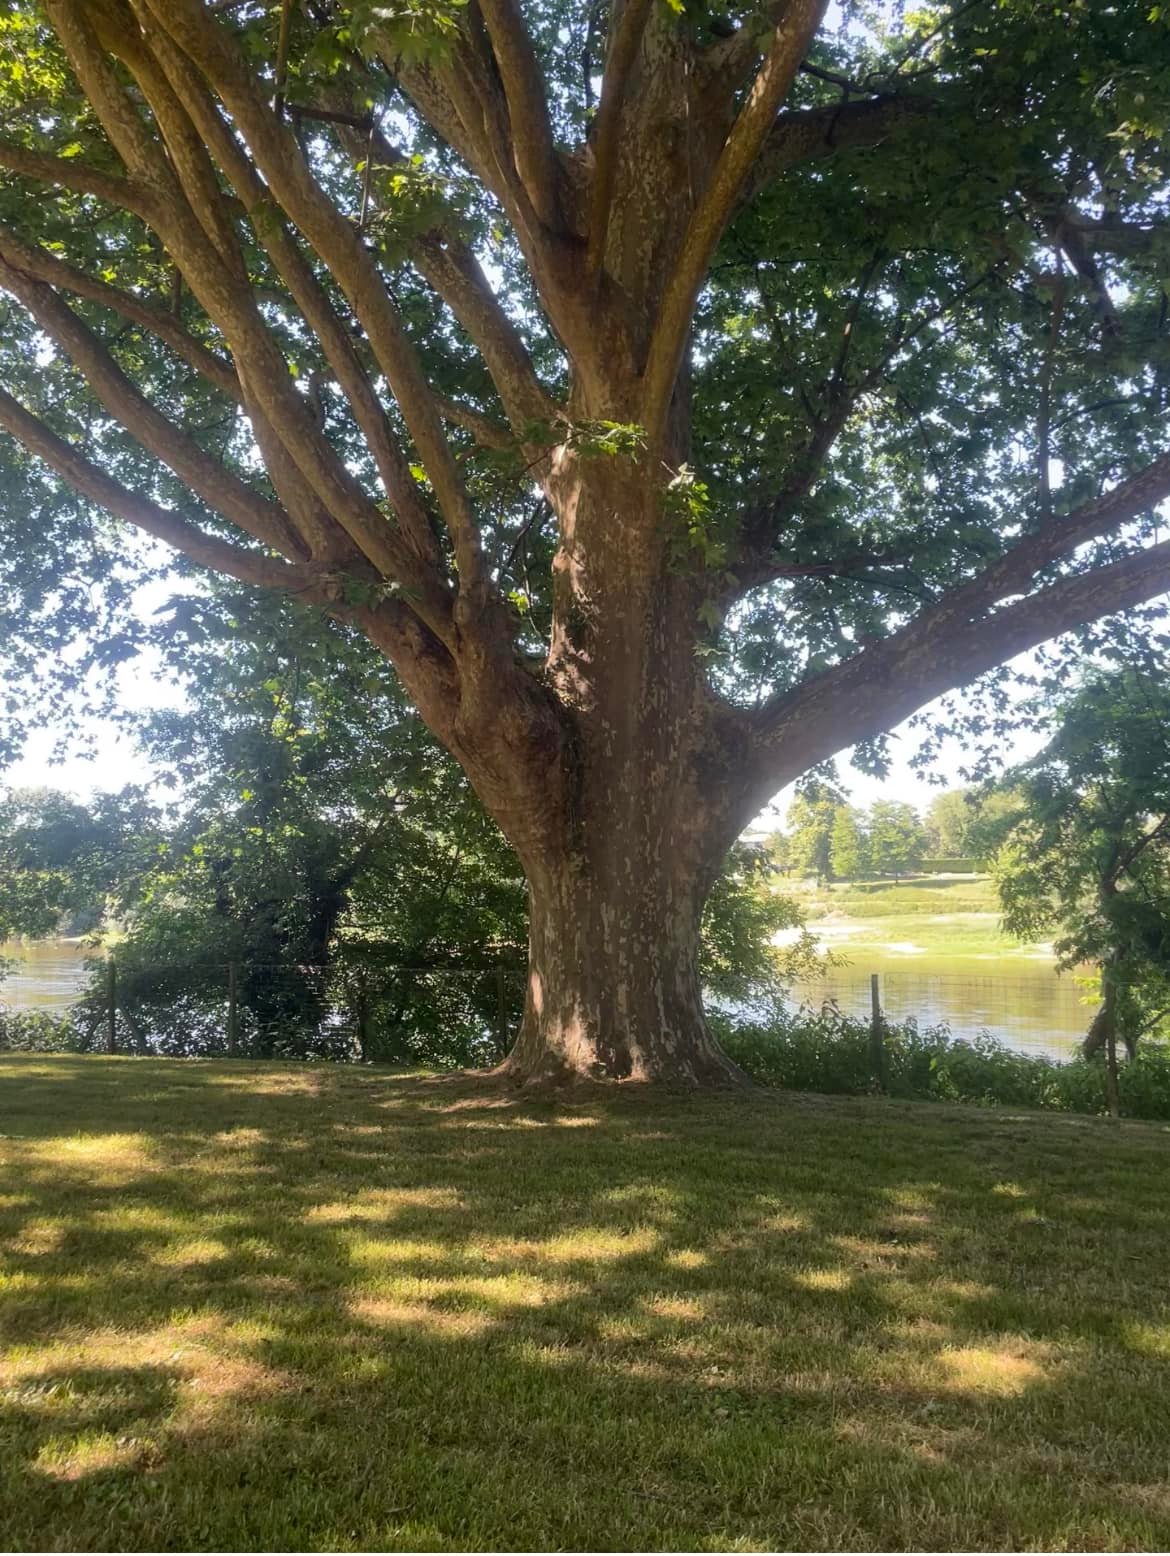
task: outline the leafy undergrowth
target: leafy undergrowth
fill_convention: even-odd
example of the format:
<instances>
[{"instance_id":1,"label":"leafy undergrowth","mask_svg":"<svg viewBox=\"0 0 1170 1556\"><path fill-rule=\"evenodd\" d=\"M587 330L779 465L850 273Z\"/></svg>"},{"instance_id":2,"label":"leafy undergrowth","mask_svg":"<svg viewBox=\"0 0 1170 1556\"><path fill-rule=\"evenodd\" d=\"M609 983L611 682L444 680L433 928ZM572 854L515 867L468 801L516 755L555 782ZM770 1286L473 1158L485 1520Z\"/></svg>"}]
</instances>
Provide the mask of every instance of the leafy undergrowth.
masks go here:
<instances>
[{"instance_id":1,"label":"leafy undergrowth","mask_svg":"<svg viewBox=\"0 0 1170 1556\"><path fill-rule=\"evenodd\" d=\"M907 1022L886 1024L884 1039L884 1089L890 1096L934 1101L1000 1105L1101 1115L1108 1111L1104 1056L1088 1060L1078 1055L1062 1060L1014 1048L985 1033L970 1039L955 1038L946 1026L923 1027ZM873 1091L870 1023L827 1008L819 1012L778 1006L759 1022L716 1014L712 1021L727 1052L759 1084L801 1091L859 1094ZM1170 1122L1170 1042L1146 1039L1133 1060L1122 1060L1118 1084L1120 1110L1128 1117Z\"/></svg>"},{"instance_id":2,"label":"leafy undergrowth","mask_svg":"<svg viewBox=\"0 0 1170 1556\"><path fill-rule=\"evenodd\" d=\"M0 1483L4 1546L14 1549L1002 1549L1165 1548L1170 1542L1170 1499L1165 1450L1169 1134L1158 1126L782 1094L672 1098L630 1094L522 1100L479 1082L320 1067L10 1056L0 1060L4 1354Z\"/></svg>"}]
</instances>

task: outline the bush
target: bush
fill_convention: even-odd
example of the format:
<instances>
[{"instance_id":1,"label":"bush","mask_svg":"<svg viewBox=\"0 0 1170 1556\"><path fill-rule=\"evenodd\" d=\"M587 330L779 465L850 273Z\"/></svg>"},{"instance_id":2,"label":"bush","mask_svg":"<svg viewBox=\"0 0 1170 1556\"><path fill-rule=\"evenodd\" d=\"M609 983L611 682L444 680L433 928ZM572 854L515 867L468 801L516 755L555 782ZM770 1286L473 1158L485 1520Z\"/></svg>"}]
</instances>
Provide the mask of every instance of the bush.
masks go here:
<instances>
[{"instance_id":1,"label":"bush","mask_svg":"<svg viewBox=\"0 0 1170 1556\"><path fill-rule=\"evenodd\" d=\"M1104 1060L1079 1057L1064 1061L1017 1051L985 1033L971 1040L955 1039L946 1026L922 1028L911 1021L886 1025L885 1091L893 1096L992 1106L1024 1107L1093 1114L1107 1112ZM830 1005L817 1012L774 1007L763 1019L741 1021L723 1014L711 1018L726 1052L759 1083L781 1088L857 1095L874 1089L869 1066L869 1022L843 1015ZM1131 1117L1170 1120L1170 1044L1149 1041L1118 1073L1122 1112Z\"/></svg>"},{"instance_id":2,"label":"bush","mask_svg":"<svg viewBox=\"0 0 1170 1556\"><path fill-rule=\"evenodd\" d=\"M0 1052L53 1053L77 1051L85 1045L69 1016L63 1016L41 1011L7 1011L0 1008Z\"/></svg>"}]
</instances>

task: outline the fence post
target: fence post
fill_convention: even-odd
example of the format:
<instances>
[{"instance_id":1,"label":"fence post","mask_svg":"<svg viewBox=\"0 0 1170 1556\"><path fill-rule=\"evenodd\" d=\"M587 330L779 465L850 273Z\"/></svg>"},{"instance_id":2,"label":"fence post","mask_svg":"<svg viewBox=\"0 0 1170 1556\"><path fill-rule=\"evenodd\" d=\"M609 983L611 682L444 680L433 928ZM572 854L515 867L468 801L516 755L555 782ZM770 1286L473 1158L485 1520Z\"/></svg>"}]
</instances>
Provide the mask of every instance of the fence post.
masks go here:
<instances>
[{"instance_id":1,"label":"fence post","mask_svg":"<svg viewBox=\"0 0 1170 1556\"><path fill-rule=\"evenodd\" d=\"M368 1058L370 1033L370 1005L368 991L368 979L365 971L360 971L357 976L356 1013L356 1020L360 1057L365 1062Z\"/></svg>"},{"instance_id":2,"label":"fence post","mask_svg":"<svg viewBox=\"0 0 1170 1556\"><path fill-rule=\"evenodd\" d=\"M505 969L503 963L498 963L495 969L497 1031L500 1059L506 1058L509 1045L509 1028L506 992Z\"/></svg>"},{"instance_id":3,"label":"fence post","mask_svg":"<svg viewBox=\"0 0 1170 1556\"><path fill-rule=\"evenodd\" d=\"M884 1090L885 1082L885 1058L883 1013L881 1007L879 974L873 973L870 979L871 1011L870 1038L870 1066L872 1080L878 1090Z\"/></svg>"},{"instance_id":4,"label":"fence post","mask_svg":"<svg viewBox=\"0 0 1170 1556\"><path fill-rule=\"evenodd\" d=\"M116 1040L117 975L115 958L111 952L107 959L106 990L106 1054L116 1054L117 1045Z\"/></svg>"},{"instance_id":5,"label":"fence post","mask_svg":"<svg viewBox=\"0 0 1170 1556\"><path fill-rule=\"evenodd\" d=\"M238 1052L238 969L235 961L228 964L228 1002L227 1025L227 1049L229 1057L236 1057Z\"/></svg>"}]
</instances>

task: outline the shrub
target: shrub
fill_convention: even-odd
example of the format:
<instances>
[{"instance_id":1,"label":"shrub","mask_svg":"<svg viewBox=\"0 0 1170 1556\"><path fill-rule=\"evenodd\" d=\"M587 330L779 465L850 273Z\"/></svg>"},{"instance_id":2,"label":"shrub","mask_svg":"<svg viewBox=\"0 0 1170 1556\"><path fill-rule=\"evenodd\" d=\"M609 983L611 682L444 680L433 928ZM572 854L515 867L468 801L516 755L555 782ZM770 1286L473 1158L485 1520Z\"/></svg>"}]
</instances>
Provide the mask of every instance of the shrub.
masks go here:
<instances>
[{"instance_id":1,"label":"shrub","mask_svg":"<svg viewBox=\"0 0 1170 1556\"><path fill-rule=\"evenodd\" d=\"M990 1106L1024 1107L1094 1114L1107 1112L1104 1061L1079 1057L1064 1061L1014 1050L985 1032L972 1040L955 1039L945 1025L921 1029L912 1021L887 1025L885 1037L885 1091L894 1096ZM746 1022L721 1013L712 1018L721 1041L730 1055L759 1083L789 1089L858 1094L875 1089L869 1065L869 1022L844 1015L829 1005L818 1011L777 1007ZM1170 1043L1149 1042L1119 1072L1121 1110L1130 1117L1170 1120Z\"/></svg>"},{"instance_id":2,"label":"shrub","mask_svg":"<svg viewBox=\"0 0 1170 1556\"><path fill-rule=\"evenodd\" d=\"M0 1008L0 1052L21 1052L54 1053L75 1051L84 1046L70 1017L41 1011L7 1011Z\"/></svg>"}]
</instances>

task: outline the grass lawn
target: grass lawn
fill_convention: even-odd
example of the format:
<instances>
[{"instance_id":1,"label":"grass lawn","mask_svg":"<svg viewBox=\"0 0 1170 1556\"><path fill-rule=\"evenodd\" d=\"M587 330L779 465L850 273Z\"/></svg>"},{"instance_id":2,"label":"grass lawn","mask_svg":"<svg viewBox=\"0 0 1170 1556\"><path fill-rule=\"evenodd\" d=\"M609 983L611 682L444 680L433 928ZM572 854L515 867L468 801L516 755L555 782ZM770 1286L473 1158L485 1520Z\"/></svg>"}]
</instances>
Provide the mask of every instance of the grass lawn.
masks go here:
<instances>
[{"instance_id":1,"label":"grass lawn","mask_svg":"<svg viewBox=\"0 0 1170 1556\"><path fill-rule=\"evenodd\" d=\"M827 886L779 879L775 889L799 902L811 928L827 945L854 960L880 961L891 945L911 945L935 958L941 965L968 958L1018 961L1024 969L1039 962L1054 966L1051 949L1026 945L1001 930L1000 909L992 880L987 876L953 877L927 876L896 881L842 882Z\"/></svg>"},{"instance_id":2,"label":"grass lawn","mask_svg":"<svg viewBox=\"0 0 1170 1556\"><path fill-rule=\"evenodd\" d=\"M1170 1546L1170 1131L1148 1125L801 1096L520 1100L458 1080L318 1067L6 1056L0 1063L0 1311L6 1348L0 1373L0 1546L13 1549L1084 1549Z\"/></svg>"}]
</instances>

